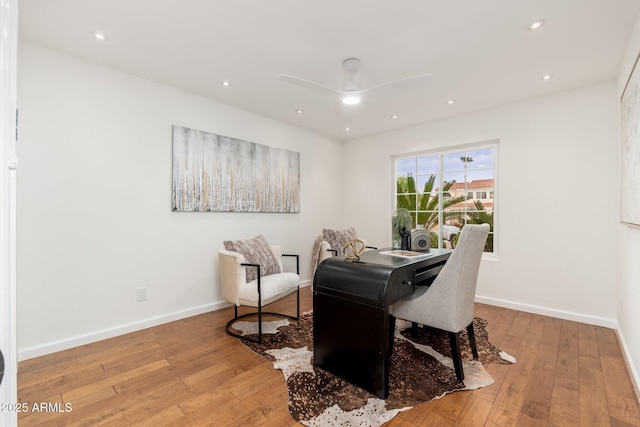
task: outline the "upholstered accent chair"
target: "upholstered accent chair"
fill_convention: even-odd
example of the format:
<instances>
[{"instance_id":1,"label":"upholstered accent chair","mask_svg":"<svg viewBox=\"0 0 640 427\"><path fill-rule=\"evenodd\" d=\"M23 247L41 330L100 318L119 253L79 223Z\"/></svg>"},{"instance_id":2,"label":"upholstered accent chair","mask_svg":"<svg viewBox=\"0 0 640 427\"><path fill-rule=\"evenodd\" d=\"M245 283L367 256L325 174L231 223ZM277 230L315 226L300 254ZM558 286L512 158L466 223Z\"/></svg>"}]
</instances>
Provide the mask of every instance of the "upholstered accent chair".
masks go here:
<instances>
[{"instance_id":1,"label":"upholstered accent chair","mask_svg":"<svg viewBox=\"0 0 640 427\"><path fill-rule=\"evenodd\" d=\"M311 277L313 277L317 266L324 260L333 256L344 255L343 250L346 243L351 240L359 239L366 243L364 239L358 237L355 228L351 227L346 229L323 229L322 235L318 236L314 242L312 252L311 273ZM377 249L376 247L370 246L366 246L367 249Z\"/></svg>"},{"instance_id":2,"label":"upholstered accent chair","mask_svg":"<svg viewBox=\"0 0 640 427\"><path fill-rule=\"evenodd\" d=\"M462 228L457 245L443 268L432 284L428 287L417 287L416 292L409 298L401 300L394 304L392 310L392 316L412 322L414 330L420 324L449 332L452 357L457 378L462 381L464 377L460 347L459 333L466 328L474 359L478 357L473 326L475 293L478 273L482 255L489 231L489 224L476 225L468 224Z\"/></svg>"},{"instance_id":3,"label":"upholstered accent chair","mask_svg":"<svg viewBox=\"0 0 640 427\"><path fill-rule=\"evenodd\" d=\"M262 316L268 314L298 320L300 312L299 285L300 280L299 271L299 256L292 254L283 254L280 246L270 245L261 234L252 239L224 242L225 249L219 249L219 265L222 296L224 300L234 305L234 317L226 324L225 331L232 336L262 343ZM258 314L258 339L248 338L231 330L232 326L237 320ZM295 316L287 314L263 311L263 307L280 300L292 294L296 294L296 312ZM296 272L284 272L283 256L295 258ZM238 315L238 306L254 307L258 310L242 315Z\"/></svg>"}]
</instances>

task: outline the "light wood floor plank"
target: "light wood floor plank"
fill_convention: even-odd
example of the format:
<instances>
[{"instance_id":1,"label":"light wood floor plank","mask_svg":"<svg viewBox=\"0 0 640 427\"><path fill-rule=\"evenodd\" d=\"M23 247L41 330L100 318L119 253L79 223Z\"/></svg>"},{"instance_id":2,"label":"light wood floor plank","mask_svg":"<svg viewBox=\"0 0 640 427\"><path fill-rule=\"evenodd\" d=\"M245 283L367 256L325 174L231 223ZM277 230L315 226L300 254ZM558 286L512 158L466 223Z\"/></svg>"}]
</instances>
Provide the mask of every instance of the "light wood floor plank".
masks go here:
<instances>
[{"instance_id":1,"label":"light wood floor plank","mask_svg":"<svg viewBox=\"0 0 640 427\"><path fill-rule=\"evenodd\" d=\"M224 331L225 322L233 315L233 308L227 308L72 349L24 361L19 364L19 401L29 403L72 404L72 412L32 412L19 414L19 427L44 426L208 426L299 426L288 413L286 384L280 371ZM485 367L495 380L494 384L478 390L454 393L403 412L387 424L394 427L438 426L489 427L522 426L586 426L640 427L640 407L615 333L610 329L550 318L477 303L476 314L488 321L487 329L491 343L517 358L515 365L489 364ZM303 288L301 295L301 312L310 311L312 304L310 288ZM295 298L271 306L276 311L280 309L294 312Z\"/></svg>"}]
</instances>

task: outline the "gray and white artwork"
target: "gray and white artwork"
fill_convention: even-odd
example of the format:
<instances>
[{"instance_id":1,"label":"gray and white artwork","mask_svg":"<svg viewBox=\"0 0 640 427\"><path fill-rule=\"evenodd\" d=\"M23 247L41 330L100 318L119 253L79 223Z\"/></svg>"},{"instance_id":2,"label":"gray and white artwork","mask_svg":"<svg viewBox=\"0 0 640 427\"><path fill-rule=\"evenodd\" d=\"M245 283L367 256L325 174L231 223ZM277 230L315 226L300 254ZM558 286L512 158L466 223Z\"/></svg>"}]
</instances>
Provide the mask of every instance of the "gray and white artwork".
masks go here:
<instances>
[{"instance_id":1,"label":"gray and white artwork","mask_svg":"<svg viewBox=\"0 0 640 427\"><path fill-rule=\"evenodd\" d=\"M621 198L621 221L629 224L640 225L640 71L636 63L623 94L621 101Z\"/></svg>"},{"instance_id":2,"label":"gray and white artwork","mask_svg":"<svg viewBox=\"0 0 640 427\"><path fill-rule=\"evenodd\" d=\"M174 211L223 212L267 212L296 213L300 211L300 186L299 153L174 125L173 130L173 183L172 206Z\"/></svg>"}]
</instances>

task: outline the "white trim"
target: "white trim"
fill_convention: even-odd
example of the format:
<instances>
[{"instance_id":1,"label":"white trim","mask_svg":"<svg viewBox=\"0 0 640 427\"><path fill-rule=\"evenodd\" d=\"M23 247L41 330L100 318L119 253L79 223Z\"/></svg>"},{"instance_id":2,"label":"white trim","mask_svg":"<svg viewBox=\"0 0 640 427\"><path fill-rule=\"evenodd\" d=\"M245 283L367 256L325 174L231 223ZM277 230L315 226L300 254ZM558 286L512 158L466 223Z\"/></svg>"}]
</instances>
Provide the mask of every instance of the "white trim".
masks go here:
<instances>
[{"instance_id":1,"label":"white trim","mask_svg":"<svg viewBox=\"0 0 640 427\"><path fill-rule=\"evenodd\" d=\"M640 402L640 376L634 365L631 360L633 360L625 339L621 332L621 328L616 320L616 332L621 346L623 351L623 355L631 378L636 395L637 398Z\"/></svg>"},{"instance_id":2,"label":"white trim","mask_svg":"<svg viewBox=\"0 0 640 427\"><path fill-rule=\"evenodd\" d=\"M305 280L300 282L300 287L308 287L312 285L312 281L309 279L310 280Z\"/></svg>"},{"instance_id":3,"label":"white trim","mask_svg":"<svg viewBox=\"0 0 640 427\"><path fill-rule=\"evenodd\" d=\"M19 349L18 354L18 360L21 361L87 344L155 326L189 317L198 315L228 307L231 305L224 301L220 301L213 303L204 305L155 317L150 318L140 321L100 330L84 334L23 349Z\"/></svg>"},{"instance_id":4,"label":"white trim","mask_svg":"<svg viewBox=\"0 0 640 427\"><path fill-rule=\"evenodd\" d=\"M527 304L506 300L476 295L475 300L476 302L505 308L562 319L568 320L615 329L617 328L617 321L613 318L608 318L561 310L553 309L545 307Z\"/></svg>"},{"instance_id":5,"label":"white trim","mask_svg":"<svg viewBox=\"0 0 640 427\"><path fill-rule=\"evenodd\" d=\"M72 348L144 329L155 326L225 308L229 307L232 305L224 301L216 302L188 309L146 319L139 321L100 330L43 344L18 350L18 361L21 361ZM300 287L307 287L312 285L311 280L300 281Z\"/></svg>"}]
</instances>

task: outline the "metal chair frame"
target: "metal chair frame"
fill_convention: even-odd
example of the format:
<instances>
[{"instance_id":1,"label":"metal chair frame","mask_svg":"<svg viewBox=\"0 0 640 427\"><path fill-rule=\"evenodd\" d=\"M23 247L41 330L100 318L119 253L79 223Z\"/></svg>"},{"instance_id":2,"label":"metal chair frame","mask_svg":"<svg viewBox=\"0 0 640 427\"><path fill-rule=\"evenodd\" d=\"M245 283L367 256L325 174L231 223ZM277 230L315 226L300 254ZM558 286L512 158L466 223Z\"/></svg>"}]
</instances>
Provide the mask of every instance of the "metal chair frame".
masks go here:
<instances>
[{"instance_id":1,"label":"metal chair frame","mask_svg":"<svg viewBox=\"0 0 640 427\"><path fill-rule=\"evenodd\" d=\"M258 301L257 312L251 312L238 316L238 305L234 305L234 318L227 322L225 329L226 333L232 336L249 341L258 343L262 343L262 315L271 315L278 316L295 320L298 320L300 316L300 289L299 284L296 293L296 316L273 312L266 312L262 310L262 302L261 283L260 264L244 263L239 264L245 267L252 267L257 269L257 281ZM245 336L231 331L230 328L237 320L258 314L258 337L257 339ZM283 257L296 257L296 272L299 276L299 255L291 254L282 254Z\"/></svg>"}]
</instances>

